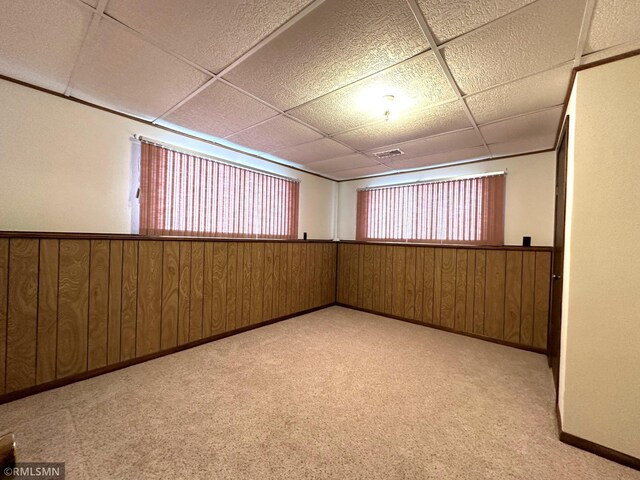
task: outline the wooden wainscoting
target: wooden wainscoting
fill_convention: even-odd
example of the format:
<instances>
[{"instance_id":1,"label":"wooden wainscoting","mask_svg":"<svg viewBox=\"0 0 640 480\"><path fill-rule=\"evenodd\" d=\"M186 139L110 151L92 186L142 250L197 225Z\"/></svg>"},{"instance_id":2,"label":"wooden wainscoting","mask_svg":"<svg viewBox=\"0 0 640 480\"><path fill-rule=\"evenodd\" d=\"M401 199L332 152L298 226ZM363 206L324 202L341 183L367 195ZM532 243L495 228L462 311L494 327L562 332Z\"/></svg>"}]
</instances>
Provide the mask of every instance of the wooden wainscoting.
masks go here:
<instances>
[{"instance_id":1,"label":"wooden wainscoting","mask_svg":"<svg viewBox=\"0 0 640 480\"><path fill-rule=\"evenodd\" d=\"M500 248L450 247L349 242L339 242L337 302L343 305L497 341L541 352L546 352L549 308L551 249L510 247Z\"/></svg>"},{"instance_id":2,"label":"wooden wainscoting","mask_svg":"<svg viewBox=\"0 0 640 480\"><path fill-rule=\"evenodd\" d=\"M55 386L61 379L87 376L87 372L108 370L109 366L135 363L135 359L147 357L255 325L334 303L337 247L333 242L233 241L155 239L133 236L3 234L0 240L0 397L48 384Z\"/></svg>"}]
</instances>

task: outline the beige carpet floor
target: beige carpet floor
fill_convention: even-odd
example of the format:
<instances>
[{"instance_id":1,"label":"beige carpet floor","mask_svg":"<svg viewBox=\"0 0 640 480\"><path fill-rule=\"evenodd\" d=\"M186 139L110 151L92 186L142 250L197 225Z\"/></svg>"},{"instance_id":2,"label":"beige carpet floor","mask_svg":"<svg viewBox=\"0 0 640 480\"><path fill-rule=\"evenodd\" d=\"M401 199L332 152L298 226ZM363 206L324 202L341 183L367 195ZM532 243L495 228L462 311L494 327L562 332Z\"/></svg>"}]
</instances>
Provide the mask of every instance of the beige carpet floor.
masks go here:
<instances>
[{"instance_id":1,"label":"beige carpet floor","mask_svg":"<svg viewBox=\"0 0 640 480\"><path fill-rule=\"evenodd\" d=\"M294 479L317 478L352 479L640 479L640 473L559 442L557 438L552 378L544 356L339 307L333 307L0 406L0 431L15 431L21 461L66 461L67 479Z\"/></svg>"}]
</instances>

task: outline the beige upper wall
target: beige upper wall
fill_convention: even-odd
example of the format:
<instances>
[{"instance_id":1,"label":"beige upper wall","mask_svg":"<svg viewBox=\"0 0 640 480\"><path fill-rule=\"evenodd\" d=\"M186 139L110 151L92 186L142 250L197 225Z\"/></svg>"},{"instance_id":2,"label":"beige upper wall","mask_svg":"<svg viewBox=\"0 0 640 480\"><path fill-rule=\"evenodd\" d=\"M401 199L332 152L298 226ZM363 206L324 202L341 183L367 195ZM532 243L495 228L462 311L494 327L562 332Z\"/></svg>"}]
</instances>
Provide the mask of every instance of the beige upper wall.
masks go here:
<instances>
[{"instance_id":1,"label":"beige upper wall","mask_svg":"<svg viewBox=\"0 0 640 480\"><path fill-rule=\"evenodd\" d=\"M0 81L0 230L97 232L112 233L137 233L138 203L134 196L137 185L137 146L132 137L137 134L238 163L301 179L299 235L306 231L310 238L331 238L335 236L335 202L337 183L237 153L129 119L6 81Z\"/></svg>"},{"instance_id":2,"label":"beige upper wall","mask_svg":"<svg viewBox=\"0 0 640 480\"><path fill-rule=\"evenodd\" d=\"M638 185L640 177L640 96L637 91L640 74L640 55L580 72L576 80L572 134L569 153L568 188L571 199L566 228L563 334L563 360L561 374L561 412L564 431L640 459L640 294L640 195Z\"/></svg>"},{"instance_id":3,"label":"beige upper wall","mask_svg":"<svg viewBox=\"0 0 640 480\"><path fill-rule=\"evenodd\" d=\"M436 169L340 183L339 194L338 234L341 239L355 239L357 189L370 186L379 186L398 183L486 173L507 170L507 177L505 224L505 243L511 245L522 245L522 236L531 236L533 245L543 246L552 245L553 235L555 177L555 152L542 153Z\"/></svg>"}]
</instances>

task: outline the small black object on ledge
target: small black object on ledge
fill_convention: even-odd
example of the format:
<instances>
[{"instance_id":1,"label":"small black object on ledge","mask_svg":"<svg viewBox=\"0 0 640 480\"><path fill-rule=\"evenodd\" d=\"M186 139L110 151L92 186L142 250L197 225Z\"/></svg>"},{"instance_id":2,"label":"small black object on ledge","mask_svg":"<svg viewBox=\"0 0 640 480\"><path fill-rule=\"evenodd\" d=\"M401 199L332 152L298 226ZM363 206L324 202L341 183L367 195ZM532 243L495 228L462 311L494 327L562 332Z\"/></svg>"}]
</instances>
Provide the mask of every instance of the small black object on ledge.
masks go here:
<instances>
[{"instance_id":1,"label":"small black object on ledge","mask_svg":"<svg viewBox=\"0 0 640 480\"><path fill-rule=\"evenodd\" d=\"M531 245L531 237L529 236L523 236L523 241L522 246L526 247L530 247Z\"/></svg>"}]
</instances>

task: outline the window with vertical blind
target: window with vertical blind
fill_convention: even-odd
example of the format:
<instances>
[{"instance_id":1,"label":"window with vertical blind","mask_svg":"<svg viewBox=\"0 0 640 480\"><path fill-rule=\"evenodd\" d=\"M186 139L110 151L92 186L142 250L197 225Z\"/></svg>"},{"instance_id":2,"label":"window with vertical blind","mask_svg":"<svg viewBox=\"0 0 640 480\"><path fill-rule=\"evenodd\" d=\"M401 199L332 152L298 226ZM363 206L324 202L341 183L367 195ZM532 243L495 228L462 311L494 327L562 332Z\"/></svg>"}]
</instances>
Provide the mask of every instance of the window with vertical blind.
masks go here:
<instances>
[{"instance_id":1,"label":"window with vertical blind","mask_svg":"<svg viewBox=\"0 0 640 480\"><path fill-rule=\"evenodd\" d=\"M357 216L356 239L363 241L404 241L434 243L453 243L487 245L502 245L504 241L504 216L505 174L491 174L477 177L375 188L362 189L357 192Z\"/></svg>"},{"instance_id":2,"label":"window with vertical blind","mask_svg":"<svg viewBox=\"0 0 640 480\"><path fill-rule=\"evenodd\" d=\"M299 181L239 167L142 141L141 149L140 188L140 233L147 235L178 235L224 237L289 239L297 238L299 193Z\"/></svg>"}]
</instances>

